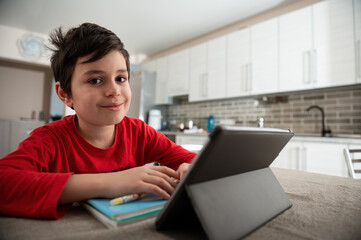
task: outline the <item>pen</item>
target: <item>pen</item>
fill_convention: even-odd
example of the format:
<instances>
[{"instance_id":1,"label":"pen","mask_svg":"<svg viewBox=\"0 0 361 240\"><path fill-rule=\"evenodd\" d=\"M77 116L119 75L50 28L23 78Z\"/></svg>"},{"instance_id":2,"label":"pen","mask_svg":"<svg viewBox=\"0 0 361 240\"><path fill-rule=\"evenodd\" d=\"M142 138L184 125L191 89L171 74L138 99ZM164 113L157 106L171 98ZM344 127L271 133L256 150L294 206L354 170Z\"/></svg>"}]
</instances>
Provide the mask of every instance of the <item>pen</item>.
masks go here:
<instances>
[{"instance_id":1,"label":"pen","mask_svg":"<svg viewBox=\"0 0 361 240\"><path fill-rule=\"evenodd\" d=\"M137 193L139 194L134 194L126 195L121 197L115 198L110 201L110 205L113 206L118 205L129 202L139 199L140 199L146 196L150 195L150 193Z\"/></svg>"}]
</instances>

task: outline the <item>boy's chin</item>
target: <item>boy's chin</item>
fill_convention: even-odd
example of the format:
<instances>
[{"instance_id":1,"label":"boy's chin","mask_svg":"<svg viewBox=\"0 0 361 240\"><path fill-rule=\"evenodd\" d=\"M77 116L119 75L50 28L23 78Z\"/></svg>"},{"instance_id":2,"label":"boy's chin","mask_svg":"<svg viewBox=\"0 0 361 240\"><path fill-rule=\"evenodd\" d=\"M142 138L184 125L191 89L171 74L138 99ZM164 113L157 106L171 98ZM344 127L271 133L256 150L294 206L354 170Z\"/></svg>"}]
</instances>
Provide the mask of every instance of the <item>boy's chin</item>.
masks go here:
<instances>
[{"instance_id":1,"label":"boy's chin","mask_svg":"<svg viewBox=\"0 0 361 240\"><path fill-rule=\"evenodd\" d=\"M120 116L122 117L119 117L109 120L109 123L107 120L108 124L106 125L115 125L121 122L124 118L124 116Z\"/></svg>"}]
</instances>

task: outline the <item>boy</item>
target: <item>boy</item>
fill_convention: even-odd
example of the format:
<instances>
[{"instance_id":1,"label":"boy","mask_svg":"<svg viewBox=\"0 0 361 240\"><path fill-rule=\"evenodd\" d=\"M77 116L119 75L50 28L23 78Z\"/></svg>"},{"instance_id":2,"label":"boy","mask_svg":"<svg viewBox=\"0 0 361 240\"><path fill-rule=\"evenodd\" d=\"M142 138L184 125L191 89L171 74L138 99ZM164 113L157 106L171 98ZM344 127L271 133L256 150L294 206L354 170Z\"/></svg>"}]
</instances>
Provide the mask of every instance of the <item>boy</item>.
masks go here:
<instances>
[{"instance_id":1,"label":"boy","mask_svg":"<svg viewBox=\"0 0 361 240\"><path fill-rule=\"evenodd\" d=\"M54 47L51 59L51 66L55 77L57 94L64 103L76 111L76 115L67 117L34 130L29 137L20 144L18 149L0 160L0 214L38 218L61 218L73 202L98 197L113 198L128 194L145 192L157 194L168 200L176 185L176 180L181 179L195 155L172 142L140 120L126 117L131 99L131 93L129 85L130 67L128 52L123 48L123 44L113 32L94 24L84 23L78 27L71 29L64 35L60 28L50 35L50 41ZM160 162L163 166L143 166L154 161ZM105 172L114 172L110 174L99 174Z\"/></svg>"}]
</instances>

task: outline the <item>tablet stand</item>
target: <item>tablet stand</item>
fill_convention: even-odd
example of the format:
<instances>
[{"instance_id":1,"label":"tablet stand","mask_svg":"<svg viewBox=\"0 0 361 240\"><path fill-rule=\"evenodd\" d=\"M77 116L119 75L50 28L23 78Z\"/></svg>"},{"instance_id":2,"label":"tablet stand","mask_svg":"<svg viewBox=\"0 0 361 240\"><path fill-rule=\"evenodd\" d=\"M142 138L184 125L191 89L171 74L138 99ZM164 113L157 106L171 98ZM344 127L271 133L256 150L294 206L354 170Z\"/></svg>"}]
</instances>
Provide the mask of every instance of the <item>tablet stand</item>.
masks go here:
<instances>
[{"instance_id":1,"label":"tablet stand","mask_svg":"<svg viewBox=\"0 0 361 240\"><path fill-rule=\"evenodd\" d=\"M288 208L292 205L270 168L269 167L235 175L195 184L185 186L194 210L202 227L209 239L239 239L262 225Z\"/></svg>"}]
</instances>

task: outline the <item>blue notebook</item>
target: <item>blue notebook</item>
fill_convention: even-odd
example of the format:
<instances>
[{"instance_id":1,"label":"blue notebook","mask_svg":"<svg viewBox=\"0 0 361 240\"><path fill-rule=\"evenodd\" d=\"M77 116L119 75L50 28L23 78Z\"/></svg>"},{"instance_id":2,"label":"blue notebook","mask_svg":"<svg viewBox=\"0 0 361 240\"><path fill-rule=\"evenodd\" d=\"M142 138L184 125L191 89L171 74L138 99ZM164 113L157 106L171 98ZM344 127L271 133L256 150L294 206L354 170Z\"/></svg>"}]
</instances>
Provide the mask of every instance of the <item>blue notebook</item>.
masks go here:
<instances>
[{"instance_id":1,"label":"blue notebook","mask_svg":"<svg viewBox=\"0 0 361 240\"><path fill-rule=\"evenodd\" d=\"M115 227L126 224L135 222L146 218L156 216L154 215L162 210L164 205L167 201L155 195L150 195L141 199L119 205L113 206L110 205L110 199L90 199L85 201L82 205L92 214L99 220L109 227Z\"/></svg>"}]
</instances>

